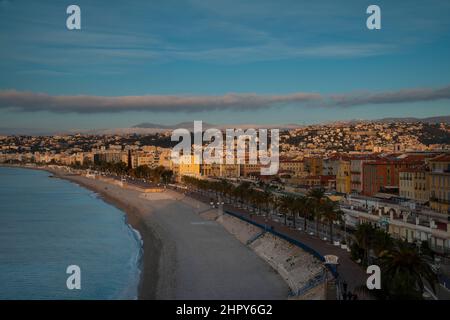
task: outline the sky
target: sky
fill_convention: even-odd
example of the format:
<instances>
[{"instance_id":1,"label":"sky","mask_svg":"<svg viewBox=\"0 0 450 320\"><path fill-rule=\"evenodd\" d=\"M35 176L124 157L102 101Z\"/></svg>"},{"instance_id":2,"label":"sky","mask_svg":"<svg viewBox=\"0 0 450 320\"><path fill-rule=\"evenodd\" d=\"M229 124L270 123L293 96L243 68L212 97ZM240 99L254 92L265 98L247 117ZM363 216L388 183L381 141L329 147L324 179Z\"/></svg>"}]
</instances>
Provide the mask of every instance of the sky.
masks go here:
<instances>
[{"instance_id":1,"label":"sky","mask_svg":"<svg viewBox=\"0 0 450 320\"><path fill-rule=\"evenodd\" d=\"M138 1L92 0L52 1L0 0L0 129L29 130L76 130L129 127L144 122L167 124L197 120L220 124L305 124L354 119L375 119L387 117L425 117L450 114L450 2L446 0L416 1L346 0L342 1L258 0L156 0ZM81 9L81 30L67 30L66 25L66 7L76 3ZM376 3L381 9L381 30L370 30L366 27L367 7Z\"/></svg>"}]
</instances>

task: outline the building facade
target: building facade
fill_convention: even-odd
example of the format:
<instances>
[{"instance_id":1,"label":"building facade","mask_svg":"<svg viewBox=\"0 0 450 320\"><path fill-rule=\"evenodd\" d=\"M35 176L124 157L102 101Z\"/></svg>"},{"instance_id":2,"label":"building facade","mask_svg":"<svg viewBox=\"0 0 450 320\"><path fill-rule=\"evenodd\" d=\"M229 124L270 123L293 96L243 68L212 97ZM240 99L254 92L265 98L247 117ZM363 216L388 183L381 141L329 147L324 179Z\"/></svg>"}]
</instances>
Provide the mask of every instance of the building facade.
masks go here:
<instances>
[{"instance_id":1,"label":"building facade","mask_svg":"<svg viewBox=\"0 0 450 320\"><path fill-rule=\"evenodd\" d=\"M445 154L432 159L429 161L430 169L430 207L435 210L442 213L450 214L450 154Z\"/></svg>"}]
</instances>

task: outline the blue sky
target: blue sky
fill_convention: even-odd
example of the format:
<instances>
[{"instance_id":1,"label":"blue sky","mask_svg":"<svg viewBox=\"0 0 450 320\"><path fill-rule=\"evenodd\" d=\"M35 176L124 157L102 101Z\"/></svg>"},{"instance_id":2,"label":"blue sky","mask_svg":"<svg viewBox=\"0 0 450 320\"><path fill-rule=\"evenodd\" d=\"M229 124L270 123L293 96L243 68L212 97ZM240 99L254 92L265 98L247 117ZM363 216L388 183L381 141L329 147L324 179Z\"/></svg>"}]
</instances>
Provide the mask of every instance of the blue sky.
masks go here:
<instances>
[{"instance_id":1,"label":"blue sky","mask_svg":"<svg viewBox=\"0 0 450 320\"><path fill-rule=\"evenodd\" d=\"M422 1L324 1L211 0L111 1L30 1L0 0L0 128L75 129L126 127L142 122L170 124L183 121L202 120L212 123L311 123L355 118L369 119L396 116L424 117L449 114L450 52L450 2L442 0ZM277 97L299 93L318 94L327 98L336 95L390 95L407 90L413 98L387 99L375 103L367 102L343 106L300 99L273 99L259 106L247 104L248 97L238 97L236 104L220 103L210 110L206 105L199 109L184 101L178 101L177 108L172 108L171 98L194 96L202 100L229 94ZM56 96L71 97L79 95L97 97L146 96L168 96L163 105L168 107L127 109L129 100L123 100L117 110L105 108L80 111L71 99L70 107L46 108ZM371 31L366 28L366 7L374 3L381 7L382 30ZM66 9L72 3L81 7L82 29L73 32L66 29ZM428 93L416 99L416 89L446 90L430 99ZM1 98L1 92L17 91L15 98ZM35 98L40 92L48 96L38 106ZM21 105L24 92L30 96L26 106Z\"/></svg>"}]
</instances>

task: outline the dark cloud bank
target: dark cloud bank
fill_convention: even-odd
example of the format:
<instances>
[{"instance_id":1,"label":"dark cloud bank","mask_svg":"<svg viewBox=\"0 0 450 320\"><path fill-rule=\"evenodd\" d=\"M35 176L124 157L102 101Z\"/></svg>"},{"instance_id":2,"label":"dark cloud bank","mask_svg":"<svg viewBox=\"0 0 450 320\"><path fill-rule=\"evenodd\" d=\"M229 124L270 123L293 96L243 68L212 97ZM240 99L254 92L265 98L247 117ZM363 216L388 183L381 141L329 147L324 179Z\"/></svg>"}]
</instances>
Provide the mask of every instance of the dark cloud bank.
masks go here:
<instances>
[{"instance_id":1,"label":"dark cloud bank","mask_svg":"<svg viewBox=\"0 0 450 320\"><path fill-rule=\"evenodd\" d=\"M104 113L134 111L172 112L198 112L212 110L221 110L240 111L265 108L283 105L305 105L327 107L347 107L364 105L421 102L450 99L450 85L439 88L419 88L377 93L369 92L328 95L323 95L315 93L296 93L281 95L235 94L227 94L219 96L191 96L159 95L127 96L110 97L81 95L73 96L55 96L42 93L25 92L13 90L0 91L0 109L9 109L28 112L37 111L48 111L58 113Z\"/></svg>"}]
</instances>

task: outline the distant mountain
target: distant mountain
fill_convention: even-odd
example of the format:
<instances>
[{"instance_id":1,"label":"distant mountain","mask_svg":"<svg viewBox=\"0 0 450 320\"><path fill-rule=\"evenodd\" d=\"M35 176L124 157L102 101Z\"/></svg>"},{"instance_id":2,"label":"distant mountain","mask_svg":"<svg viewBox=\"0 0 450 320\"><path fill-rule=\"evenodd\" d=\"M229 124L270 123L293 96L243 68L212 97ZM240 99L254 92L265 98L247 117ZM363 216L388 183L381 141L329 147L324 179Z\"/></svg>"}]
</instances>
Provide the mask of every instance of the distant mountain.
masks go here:
<instances>
[{"instance_id":1,"label":"distant mountain","mask_svg":"<svg viewBox=\"0 0 450 320\"><path fill-rule=\"evenodd\" d=\"M193 129L194 122L184 122L172 125L164 125L145 122L146 123L141 123L134 126L132 128L152 129L169 130L173 130L179 128L184 128L192 131ZM204 122L203 123L202 125L203 129L213 128L215 126L208 123Z\"/></svg>"},{"instance_id":2,"label":"distant mountain","mask_svg":"<svg viewBox=\"0 0 450 320\"><path fill-rule=\"evenodd\" d=\"M253 128L257 129L260 128L273 129L271 128L288 129L292 129L300 127L300 125L296 124L269 125L265 124L226 124L216 125L204 122L202 124L202 129L204 130L212 128L222 129L231 128L240 128L244 129ZM151 123L142 123L134 126L130 129L140 129L165 131L172 130L179 128L189 129L187 130L193 131L194 122L183 122L178 124L170 125L163 125Z\"/></svg>"},{"instance_id":3,"label":"distant mountain","mask_svg":"<svg viewBox=\"0 0 450 320\"><path fill-rule=\"evenodd\" d=\"M420 122L424 123L431 124L443 123L450 124L450 116L435 116L433 117L422 118L410 117L392 117L377 119L370 119L372 120L362 119L341 120L322 122L314 124L317 125L336 125L349 124L368 123L372 123L376 122L381 123L391 123L395 122L414 123Z\"/></svg>"},{"instance_id":4,"label":"distant mountain","mask_svg":"<svg viewBox=\"0 0 450 320\"><path fill-rule=\"evenodd\" d=\"M116 134L120 135L131 134L152 134L170 131L179 128L184 128L193 131L193 121L189 122L182 122L177 124L169 125L158 124L147 122L142 123L126 128L86 129L75 129L54 131L47 129L23 128L4 128L0 127L0 135L44 135L67 134L73 134L77 133L86 134L102 134L109 135ZM335 124L381 122L387 123L392 122L421 122L430 124L443 123L450 124L450 115L448 116L438 116L423 118L407 117L389 118L385 118L374 120L357 119L318 123L314 125L329 124ZM229 128L240 128L244 129L253 128L257 129L262 128L270 129L277 128L281 130L289 130L304 127L309 125L302 124L302 125L293 123L287 124L276 124L272 125L264 124L226 124L216 125L204 122L202 125L203 130L211 128L216 128L222 130Z\"/></svg>"},{"instance_id":5,"label":"distant mountain","mask_svg":"<svg viewBox=\"0 0 450 320\"><path fill-rule=\"evenodd\" d=\"M164 125L151 123L147 122L143 122L145 123L142 123L132 126L132 128L167 128L167 129L171 127L170 125Z\"/></svg>"},{"instance_id":6,"label":"distant mountain","mask_svg":"<svg viewBox=\"0 0 450 320\"><path fill-rule=\"evenodd\" d=\"M16 128L0 127L0 135L18 135L35 136L39 136L52 135L56 133L55 131L51 131L43 129L29 128Z\"/></svg>"},{"instance_id":7,"label":"distant mountain","mask_svg":"<svg viewBox=\"0 0 450 320\"><path fill-rule=\"evenodd\" d=\"M384 122L420 122L432 124L441 123L445 123L450 124L450 116L434 116L436 117L418 118L413 117L395 118L384 118L377 121Z\"/></svg>"}]
</instances>

